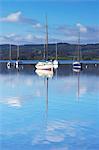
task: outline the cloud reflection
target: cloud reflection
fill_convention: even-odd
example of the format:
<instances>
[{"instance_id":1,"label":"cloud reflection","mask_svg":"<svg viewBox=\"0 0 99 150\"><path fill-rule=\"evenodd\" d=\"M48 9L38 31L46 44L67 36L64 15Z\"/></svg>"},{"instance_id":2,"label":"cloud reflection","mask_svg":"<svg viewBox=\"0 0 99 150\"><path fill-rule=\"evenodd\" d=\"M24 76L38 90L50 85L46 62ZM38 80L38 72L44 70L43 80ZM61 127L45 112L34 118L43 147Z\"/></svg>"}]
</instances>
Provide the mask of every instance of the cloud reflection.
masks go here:
<instances>
[{"instance_id":1,"label":"cloud reflection","mask_svg":"<svg viewBox=\"0 0 99 150\"><path fill-rule=\"evenodd\" d=\"M79 137L79 139L80 141L85 140L86 140L85 134L83 132L90 124L90 122L84 121L86 122L82 121L68 121L62 120L60 121L55 121L51 122L48 124L46 129L45 130L45 135L43 135L39 133L39 135L37 135L33 138L32 143L33 145L38 144L50 144L54 142L54 143L58 143L63 142L67 139L65 138L72 138L70 139L74 138L74 139Z\"/></svg>"},{"instance_id":2,"label":"cloud reflection","mask_svg":"<svg viewBox=\"0 0 99 150\"><path fill-rule=\"evenodd\" d=\"M20 97L8 97L2 100L0 100L0 102L1 102L8 105L12 107L21 107L21 101Z\"/></svg>"}]
</instances>

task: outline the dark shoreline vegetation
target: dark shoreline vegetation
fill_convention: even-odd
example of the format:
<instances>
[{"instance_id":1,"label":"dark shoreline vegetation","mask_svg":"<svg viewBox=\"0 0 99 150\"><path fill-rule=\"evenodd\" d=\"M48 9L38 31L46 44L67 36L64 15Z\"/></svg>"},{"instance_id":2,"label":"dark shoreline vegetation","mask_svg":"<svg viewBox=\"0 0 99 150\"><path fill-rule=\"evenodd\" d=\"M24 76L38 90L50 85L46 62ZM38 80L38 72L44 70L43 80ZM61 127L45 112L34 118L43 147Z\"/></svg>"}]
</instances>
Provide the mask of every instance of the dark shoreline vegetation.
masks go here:
<instances>
[{"instance_id":1,"label":"dark shoreline vegetation","mask_svg":"<svg viewBox=\"0 0 99 150\"><path fill-rule=\"evenodd\" d=\"M40 60L44 58L44 45L42 44L29 44L27 45L19 45L20 53L19 59L24 60L35 60L39 59ZM77 57L77 53L78 45L76 44L60 43L58 43L58 44L58 59L61 60L73 60L76 55ZM99 60L99 43L95 43L97 44L84 44L80 45L81 57L82 60ZM0 60L8 60L9 58L9 46L10 48L9 44L4 44L0 45ZM48 58L51 59L55 59L55 54L56 44L48 44ZM17 59L17 45L11 45L12 53L12 58L10 59L14 60Z\"/></svg>"}]
</instances>

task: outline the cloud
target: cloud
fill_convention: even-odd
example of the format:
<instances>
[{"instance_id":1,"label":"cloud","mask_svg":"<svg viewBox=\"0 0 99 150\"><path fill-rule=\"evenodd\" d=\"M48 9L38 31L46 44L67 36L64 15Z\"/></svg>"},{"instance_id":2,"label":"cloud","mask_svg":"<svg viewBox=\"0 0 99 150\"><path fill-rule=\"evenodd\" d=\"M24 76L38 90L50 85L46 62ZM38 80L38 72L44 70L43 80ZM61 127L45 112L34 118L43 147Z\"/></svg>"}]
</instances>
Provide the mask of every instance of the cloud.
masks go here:
<instances>
[{"instance_id":1,"label":"cloud","mask_svg":"<svg viewBox=\"0 0 99 150\"><path fill-rule=\"evenodd\" d=\"M45 43L45 35L41 35L37 34L33 35L34 34L30 33L24 35L20 35L13 33L9 34L8 34L4 36L0 36L0 44L10 44L8 43L15 44L41 44ZM58 39L53 38L49 38L49 43L52 43L57 41L60 42L60 40Z\"/></svg>"},{"instance_id":2,"label":"cloud","mask_svg":"<svg viewBox=\"0 0 99 150\"><path fill-rule=\"evenodd\" d=\"M78 23L75 25L79 28L80 32L87 32L87 27L86 27L83 25L79 23Z\"/></svg>"},{"instance_id":3,"label":"cloud","mask_svg":"<svg viewBox=\"0 0 99 150\"><path fill-rule=\"evenodd\" d=\"M28 41L32 41L33 39L33 35L31 34L27 34L27 36L25 37Z\"/></svg>"},{"instance_id":4,"label":"cloud","mask_svg":"<svg viewBox=\"0 0 99 150\"><path fill-rule=\"evenodd\" d=\"M80 23L74 26L68 25L64 25L58 26L52 29L49 26L49 35L48 42L50 43L63 42L70 43L74 43L74 44L78 42L78 28L80 28L81 32L80 36L80 40L81 44L88 44L99 43L99 26L89 26L81 25ZM9 43L16 44L36 44L45 43L45 32L35 32L35 34L34 35L32 31L28 32L30 33L20 34L12 33L5 35L0 36L0 44L5 44ZM44 29L44 25L43 27L40 23L36 23L32 24L32 27L38 29ZM17 16L15 20L20 20ZM21 20L22 22L22 19Z\"/></svg>"},{"instance_id":5,"label":"cloud","mask_svg":"<svg viewBox=\"0 0 99 150\"><path fill-rule=\"evenodd\" d=\"M33 44L44 43L45 39L46 38L42 35L43 36L39 35L34 35L30 33L29 33L25 35L11 34L8 35L8 34L4 36L0 36L0 44L10 43L13 44Z\"/></svg>"},{"instance_id":6,"label":"cloud","mask_svg":"<svg viewBox=\"0 0 99 150\"><path fill-rule=\"evenodd\" d=\"M21 12L19 11L15 13L13 13L5 17L0 18L0 22L17 22L21 21Z\"/></svg>"},{"instance_id":7,"label":"cloud","mask_svg":"<svg viewBox=\"0 0 99 150\"><path fill-rule=\"evenodd\" d=\"M50 26L49 29L49 43L58 42L76 43L77 43L78 39L78 29L80 30L81 34L80 41L85 44L92 43L99 43L99 26L86 26L80 23L76 23L76 25L62 25L55 27L54 26L52 30ZM12 43L12 41L14 45L15 44L18 42L20 44L27 44L34 43L32 44L44 43L45 41L45 25L42 24L38 21L34 19L29 18L24 16L21 11L17 11L17 12L12 13L7 16L3 17L0 18L0 22L18 23L23 23L29 25L33 28L35 29L39 29L40 33L35 35L30 34L34 31L24 36L22 34L20 35L15 35L17 34L11 36L11 33L10 36L6 35L4 36L0 36L0 44L8 43ZM40 34L41 33L41 35L38 35Z\"/></svg>"},{"instance_id":8,"label":"cloud","mask_svg":"<svg viewBox=\"0 0 99 150\"><path fill-rule=\"evenodd\" d=\"M60 40L68 43L77 43L78 39L78 28L79 28L81 32L80 37L81 44L82 43L86 44L91 43L99 43L99 26L86 26L79 23L74 26L72 25L63 25L56 27L55 31L54 32L54 36L56 33L57 37L60 36L62 40Z\"/></svg>"},{"instance_id":9,"label":"cloud","mask_svg":"<svg viewBox=\"0 0 99 150\"><path fill-rule=\"evenodd\" d=\"M42 28L43 26L39 23L32 25L33 28Z\"/></svg>"},{"instance_id":10,"label":"cloud","mask_svg":"<svg viewBox=\"0 0 99 150\"><path fill-rule=\"evenodd\" d=\"M81 32L86 33L87 31L87 27L86 27L83 25L79 23L78 22L75 26L73 25L64 25L60 26L57 28L55 29L58 31L65 32L63 33L69 36L70 35L75 36L73 35L78 35L78 28Z\"/></svg>"},{"instance_id":11,"label":"cloud","mask_svg":"<svg viewBox=\"0 0 99 150\"><path fill-rule=\"evenodd\" d=\"M32 25L34 28L41 28L41 23L40 25L39 21L29 18L23 16L21 11L17 11L19 12L12 13L5 17L0 18L0 22L4 22L17 23L24 23Z\"/></svg>"}]
</instances>

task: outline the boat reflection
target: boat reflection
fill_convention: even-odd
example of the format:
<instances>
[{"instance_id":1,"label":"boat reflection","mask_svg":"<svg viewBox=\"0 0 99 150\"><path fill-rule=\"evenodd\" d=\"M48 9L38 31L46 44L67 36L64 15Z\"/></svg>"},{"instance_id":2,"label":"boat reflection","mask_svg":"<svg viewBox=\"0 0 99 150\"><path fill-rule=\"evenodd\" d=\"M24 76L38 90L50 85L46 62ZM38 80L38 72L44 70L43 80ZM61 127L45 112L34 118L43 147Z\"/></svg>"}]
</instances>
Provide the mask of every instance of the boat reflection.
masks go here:
<instances>
[{"instance_id":1,"label":"boat reflection","mask_svg":"<svg viewBox=\"0 0 99 150\"><path fill-rule=\"evenodd\" d=\"M60 65L56 64L53 64L54 69L58 69L58 66Z\"/></svg>"},{"instance_id":2,"label":"boat reflection","mask_svg":"<svg viewBox=\"0 0 99 150\"><path fill-rule=\"evenodd\" d=\"M84 84L84 80L82 83L81 78L81 69L77 69L73 70L75 72L77 79L77 83L76 81L77 85L76 83L77 90L76 94L78 102L79 101L80 101L84 95L85 95L87 91L87 88Z\"/></svg>"},{"instance_id":3,"label":"boat reflection","mask_svg":"<svg viewBox=\"0 0 99 150\"><path fill-rule=\"evenodd\" d=\"M74 69L73 67L73 72L79 73L81 70L82 69Z\"/></svg>"},{"instance_id":4,"label":"boat reflection","mask_svg":"<svg viewBox=\"0 0 99 150\"><path fill-rule=\"evenodd\" d=\"M80 93L80 70L77 75L77 95L79 101Z\"/></svg>"},{"instance_id":5,"label":"boat reflection","mask_svg":"<svg viewBox=\"0 0 99 150\"><path fill-rule=\"evenodd\" d=\"M53 76L53 70L42 70L36 69L36 71L34 72L36 72L38 76L43 77L52 78Z\"/></svg>"},{"instance_id":6,"label":"boat reflection","mask_svg":"<svg viewBox=\"0 0 99 150\"><path fill-rule=\"evenodd\" d=\"M46 89L46 118L47 120L48 112L48 82L49 78L52 78L54 74L53 70L41 70L37 69L34 71L38 74L37 75L44 78L44 81Z\"/></svg>"},{"instance_id":7,"label":"boat reflection","mask_svg":"<svg viewBox=\"0 0 99 150\"><path fill-rule=\"evenodd\" d=\"M78 69L73 69L74 72L77 73L77 97L79 101L80 93L80 75L81 69L80 68Z\"/></svg>"}]
</instances>

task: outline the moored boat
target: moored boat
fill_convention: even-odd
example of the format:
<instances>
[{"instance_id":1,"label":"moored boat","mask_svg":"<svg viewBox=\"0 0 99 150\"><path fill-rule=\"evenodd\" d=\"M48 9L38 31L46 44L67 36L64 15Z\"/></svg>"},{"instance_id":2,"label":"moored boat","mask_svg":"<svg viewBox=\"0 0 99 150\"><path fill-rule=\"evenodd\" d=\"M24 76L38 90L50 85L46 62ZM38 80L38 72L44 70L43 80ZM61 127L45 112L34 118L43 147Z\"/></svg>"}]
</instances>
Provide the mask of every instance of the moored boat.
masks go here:
<instances>
[{"instance_id":1,"label":"moored boat","mask_svg":"<svg viewBox=\"0 0 99 150\"><path fill-rule=\"evenodd\" d=\"M79 61L75 61L74 63L73 61L73 68L77 69L81 69L82 67L81 63Z\"/></svg>"},{"instance_id":2,"label":"moored boat","mask_svg":"<svg viewBox=\"0 0 99 150\"><path fill-rule=\"evenodd\" d=\"M53 63L49 61L41 61L43 62L38 62L35 67L37 68L35 69L46 70L52 70L53 68Z\"/></svg>"}]
</instances>

